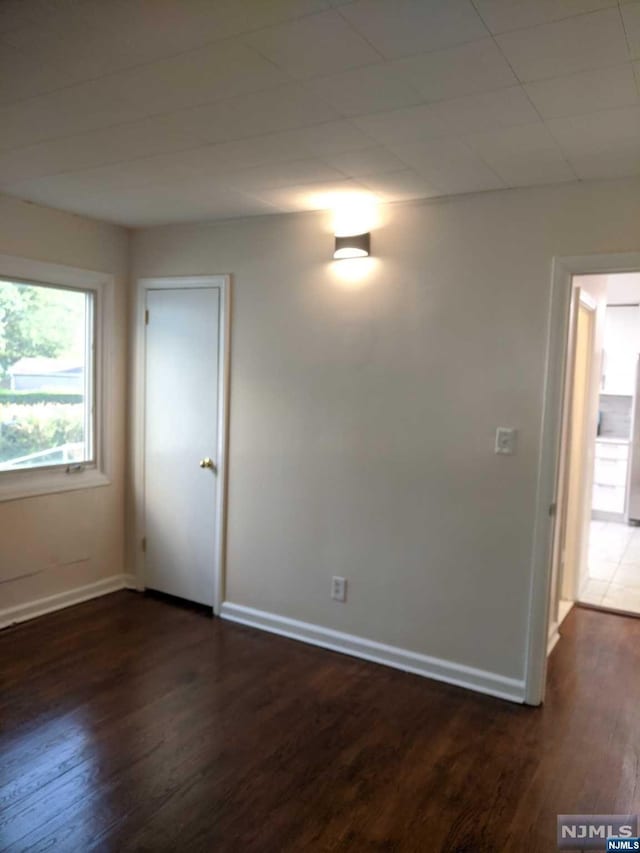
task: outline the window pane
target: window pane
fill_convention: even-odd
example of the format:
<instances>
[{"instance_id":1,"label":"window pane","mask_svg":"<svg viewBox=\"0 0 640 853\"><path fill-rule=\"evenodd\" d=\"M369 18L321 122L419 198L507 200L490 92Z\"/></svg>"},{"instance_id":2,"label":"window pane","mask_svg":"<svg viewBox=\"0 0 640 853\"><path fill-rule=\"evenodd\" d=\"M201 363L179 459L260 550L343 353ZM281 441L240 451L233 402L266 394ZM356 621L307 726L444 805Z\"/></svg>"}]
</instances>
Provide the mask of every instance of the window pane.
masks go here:
<instances>
[{"instance_id":1,"label":"window pane","mask_svg":"<svg viewBox=\"0 0 640 853\"><path fill-rule=\"evenodd\" d=\"M92 379L93 295L88 292L0 280L0 472L56 465L70 465L92 461L93 384Z\"/></svg>"}]
</instances>

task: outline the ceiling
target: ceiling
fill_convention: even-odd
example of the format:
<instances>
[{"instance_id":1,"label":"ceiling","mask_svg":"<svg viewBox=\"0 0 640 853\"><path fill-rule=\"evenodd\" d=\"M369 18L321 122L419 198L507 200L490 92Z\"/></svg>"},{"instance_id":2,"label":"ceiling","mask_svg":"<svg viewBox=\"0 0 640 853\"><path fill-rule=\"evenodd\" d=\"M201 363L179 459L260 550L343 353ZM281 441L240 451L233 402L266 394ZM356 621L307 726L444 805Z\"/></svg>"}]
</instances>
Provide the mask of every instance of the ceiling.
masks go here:
<instances>
[{"instance_id":1,"label":"ceiling","mask_svg":"<svg viewBox=\"0 0 640 853\"><path fill-rule=\"evenodd\" d=\"M611 305L635 303L640 303L640 273L618 273L607 276L607 304Z\"/></svg>"},{"instance_id":2,"label":"ceiling","mask_svg":"<svg viewBox=\"0 0 640 853\"><path fill-rule=\"evenodd\" d=\"M541 184L640 175L640 0L239 0L0 0L0 191L29 200L131 226L321 208L339 193L362 192L390 201Z\"/></svg>"}]
</instances>

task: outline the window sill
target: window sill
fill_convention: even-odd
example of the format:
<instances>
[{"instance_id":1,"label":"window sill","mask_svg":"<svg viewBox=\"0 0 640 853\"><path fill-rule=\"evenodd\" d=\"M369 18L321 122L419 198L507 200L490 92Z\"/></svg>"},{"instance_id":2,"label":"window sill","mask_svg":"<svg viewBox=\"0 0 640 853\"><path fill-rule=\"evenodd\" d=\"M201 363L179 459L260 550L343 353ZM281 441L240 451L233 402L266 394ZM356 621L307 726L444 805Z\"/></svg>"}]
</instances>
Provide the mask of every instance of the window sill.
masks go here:
<instances>
[{"instance_id":1,"label":"window sill","mask_svg":"<svg viewBox=\"0 0 640 853\"><path fill-rule=\"evenodd\" d=\"M4 473L0 474L0 502L16 500L32 497L108 486L112 482L106 474L94 468L89 468L77 473L67 473L63 471L27 471Z\"/></svg>"}]
</instances>

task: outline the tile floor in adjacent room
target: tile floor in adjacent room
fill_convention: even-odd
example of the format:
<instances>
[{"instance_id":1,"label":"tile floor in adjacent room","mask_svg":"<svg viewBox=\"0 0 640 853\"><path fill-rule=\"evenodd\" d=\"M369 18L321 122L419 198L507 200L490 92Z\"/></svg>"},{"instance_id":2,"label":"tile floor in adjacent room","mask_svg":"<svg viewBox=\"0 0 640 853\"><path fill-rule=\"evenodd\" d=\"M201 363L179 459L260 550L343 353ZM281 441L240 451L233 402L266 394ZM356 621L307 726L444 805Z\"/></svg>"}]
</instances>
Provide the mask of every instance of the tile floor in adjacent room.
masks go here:
<instances>
[{"instance_id":1,"label":"tile floor in adjacent room","mask_svg":"<svg viewBox=\"0 0 640 853\"><path fill-rule=\"evenodd\" d=\"M589 553L589 577L580 599L581 602L621 611L640 614L640 527L614 522L592 521L590 526Z\"/></svg>"}]
</instances>

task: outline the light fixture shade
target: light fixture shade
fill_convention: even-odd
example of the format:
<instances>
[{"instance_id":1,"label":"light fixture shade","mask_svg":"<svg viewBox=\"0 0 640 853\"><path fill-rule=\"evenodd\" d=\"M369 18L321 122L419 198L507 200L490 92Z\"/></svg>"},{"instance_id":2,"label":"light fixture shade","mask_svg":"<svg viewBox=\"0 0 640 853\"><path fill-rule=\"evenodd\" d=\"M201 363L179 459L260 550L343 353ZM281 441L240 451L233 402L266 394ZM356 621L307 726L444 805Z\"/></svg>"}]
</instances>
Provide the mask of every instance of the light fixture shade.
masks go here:
<instances>
[{"instance_id":1,"label":"light fixture shade","mask_svg":"<svg viewBox=\"0 0 640 853\"><path fill-rule=\"evenodd\" d=\"M335 248L333 256L334 259L344 259L366 257L370 255L370 233L364 233L360 234L347 236L335 236Z\"/></svg>"}]
</instances>

